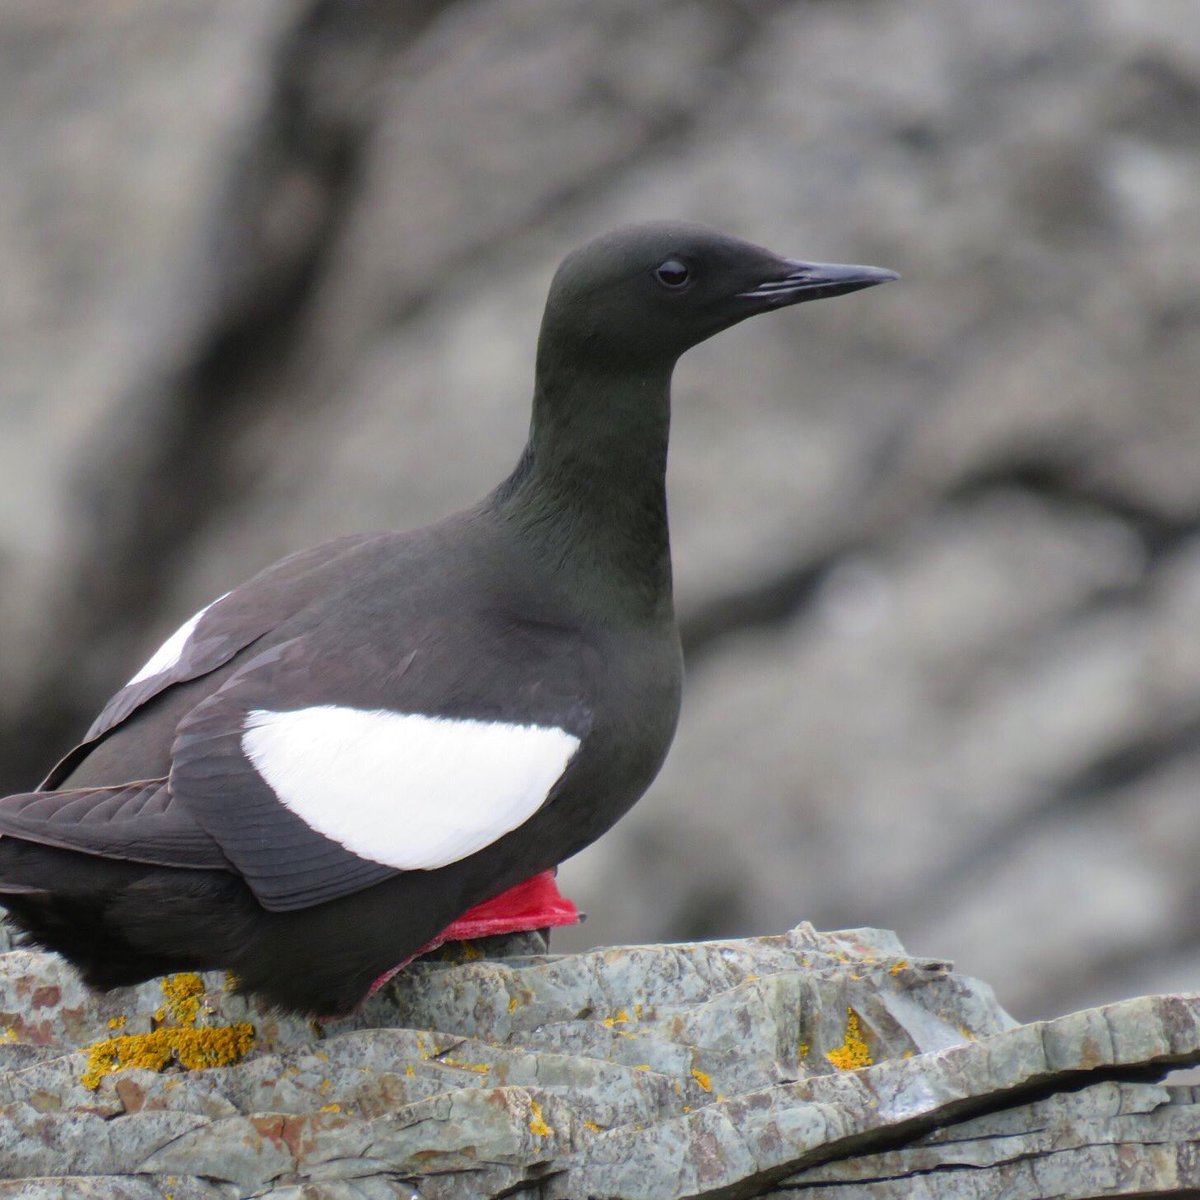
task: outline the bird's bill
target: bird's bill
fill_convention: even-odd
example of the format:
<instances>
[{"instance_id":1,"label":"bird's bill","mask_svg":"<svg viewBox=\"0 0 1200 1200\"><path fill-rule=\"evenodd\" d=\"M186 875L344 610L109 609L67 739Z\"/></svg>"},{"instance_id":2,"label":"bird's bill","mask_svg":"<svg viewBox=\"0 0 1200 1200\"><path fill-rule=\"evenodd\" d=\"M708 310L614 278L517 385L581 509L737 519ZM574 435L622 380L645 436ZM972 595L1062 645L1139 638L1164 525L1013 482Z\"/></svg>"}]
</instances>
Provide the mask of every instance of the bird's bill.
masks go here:
<instances>
[{"instance_id":1,"label":"bird's bill","mask_svg":"<svg viewBox=\"0 0 1200 1200\"><path fill-rule=\"evenodd\" d=\"M898 272L871 266L822 263L781 260L779 273L765 279L750 290L738 293L740 298L756 301L763 307L779 307L808 300L838 296L898 279Z\"/></svg>"}]
</instances>

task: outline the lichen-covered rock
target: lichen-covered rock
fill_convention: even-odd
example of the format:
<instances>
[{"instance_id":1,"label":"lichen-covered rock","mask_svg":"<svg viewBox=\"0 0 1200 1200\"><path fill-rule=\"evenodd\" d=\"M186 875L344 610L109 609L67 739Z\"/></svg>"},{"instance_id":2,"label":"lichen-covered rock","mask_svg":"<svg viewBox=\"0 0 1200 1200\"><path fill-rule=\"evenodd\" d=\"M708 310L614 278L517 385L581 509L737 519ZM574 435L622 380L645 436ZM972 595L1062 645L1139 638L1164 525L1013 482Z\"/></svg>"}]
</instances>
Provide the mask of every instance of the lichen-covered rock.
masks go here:
<instances>
[{"instance_id":1,"label":"lichen-covered rock","mask_svg":"<svg viewBox=\"0 0 1200 1200\"><path fill-rule=\"evenodd\" d=\"M1171 1067L1200 1061L1200 1000L1190 997L1143 998L1021 1027L1006 1015L986 985L954 974L946 962L909 957L891 934L868 929L821 934L804 924L784 935L726 942L611 948L566 957L524 953L537 941L492 944L510 956L485 960L472 945L414 964L346 1021L323 1023L282 1016L233 994L224 975L183 975L102 996L88 992L60 958L20 950L0 957L0 1197L270 1197L315 1200L492 1197L529 1187L548 1200L764 1195L803 1185L821 1195L850 1182L870 1183L873 1195L984 1195L996 1180L1017 1195L1060 1195L1062 1180L1087 1178L1091 1195L1130 1194L1135 1185L1169 1193L1194 1178L1195 1111L1190 1090L1170 1091L1151 1082Z\"/></svg>"}]
</instances>

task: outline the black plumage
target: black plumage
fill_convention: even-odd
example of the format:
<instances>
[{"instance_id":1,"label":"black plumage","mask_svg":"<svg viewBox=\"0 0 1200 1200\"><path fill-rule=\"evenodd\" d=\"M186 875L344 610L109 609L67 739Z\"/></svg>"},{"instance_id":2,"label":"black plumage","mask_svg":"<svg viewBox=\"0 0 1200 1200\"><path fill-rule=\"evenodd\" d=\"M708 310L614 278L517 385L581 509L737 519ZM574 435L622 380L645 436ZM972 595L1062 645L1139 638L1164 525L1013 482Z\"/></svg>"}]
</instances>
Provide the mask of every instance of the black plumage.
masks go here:
<instances>
[{"instance_id":1,"label":"black plumage","mask_svg":"<svg viewBox=\"0 0 1200 1200\"><path fill-rule=\"evenodd\" d=\"M798 263L701 226L658 222L615 231L570 254L554 277L539 339L530 439L513 474L475 507L420 531L345 537L284 559L210 606L172 648L109 701L83 742L57 765L37 791L0 800L0 901L34 941L63 953L98 987L124 985L175 969L230 968L244 988L289 1009L329 1015L350 1011L380 975L418 950L468 908L568 858L604 832L646 790L666 755L678 714L681 662L672 602L665 482L671 370L685 349L751 315L803 300L854 291L895 277L875 268ZM401 738L442 737L512 777L492 813L486 796L444 832L422 803L454 808L455 755L432 756L408 778L396 750L342 739L322 779L279 783L291 767L279 745L322 754L292 729L298 713L307 729L398 730ZM374 858L350 827L360 802L392 849ZM434 820L413 851L424 869L401 869L405 820L418 824ZM540 792L537 780L557 753L566 764ZM396 786L396 829L385 817ZM508 746L531 765L512 766ZM254 741L263 723L274 740Z\"/></svg>"}]
</instances>

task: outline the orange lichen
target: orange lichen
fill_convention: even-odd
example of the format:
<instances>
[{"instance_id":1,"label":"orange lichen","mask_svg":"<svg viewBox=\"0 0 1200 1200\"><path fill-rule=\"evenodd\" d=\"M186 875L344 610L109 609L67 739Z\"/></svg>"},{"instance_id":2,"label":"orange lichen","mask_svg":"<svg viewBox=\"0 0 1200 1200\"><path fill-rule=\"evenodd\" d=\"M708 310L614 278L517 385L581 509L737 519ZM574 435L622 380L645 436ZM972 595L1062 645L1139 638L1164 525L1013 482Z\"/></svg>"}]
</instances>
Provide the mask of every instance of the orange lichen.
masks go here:
<instances>
[{"instance_id":1,"label":"orange lichen","mask_svg":"<svg viewBox=\"0 0 1200 1200\"><path fill-rule=\"evenodd\" d=\"M902 971L909 967L909 961L902 959L896 961L892 966L889 973L893 976L897 976Z\"/></svg>"},{"instance_id":2,"label":"orange lichen","mask_svg":"<svg viewBox=\"0 0 1200 1200\"><path fill-rule=\"evenodd\" d=\"M479 1073L488 1073L491 1068L489 1064L471 1063L445 1056L437 1059L443 1065L458 1069L463 1069Z\"/></svg>"},{"instance_id":3,"label":"orange lichen","mask_svg":"<svg viewBox=\"0 0 1200 1200\"><path fill-rule=\"evenodd\" d=\"M204 984L202 978L193 971L166 976L160 985L171 1016L179 1026L193 1026L198 1016L202 998L204 994Z\"/></svg>"},{"instance_id":4,"label":"orange lichen","mask_svg":"<svg viewBox=\"0 0 1200 1200\"><path fill-rule=\"evenodd\" d=\"M541 1106L535 1101L531 1100L530 1104L532 1115L529 1125L530 1132L539 1137L549 1136L554 1132L543 1118Z\"/></svg>"},{"instance_id":5,"label":"orange lichen","mask_svg":"<svg viewBox=\"0 0 1200 1200\"><path fill-rule=\"evenodd\" d=\"M692 1068L690 1073L700 1087L706 1092L711 1092L711 1075L696 1068Z\"/></svg>"},{"instance_id":6,"label":"orange lichen","mask_svg":"<svg viewBox=\"0 0 1200 1200\"><path fill-rule=\"evenodd\" d=\"M873 1060L870 1053L869 1048L862 1035L860 1019L853 1007L848 1007L845 1037L842 1045L826 1053L827 1060L839 1070L855 1070L872 1064Z\"/></svg>"},{"instance_id":7,"label":"orange lichen","mask_svg":"<svg viewBox=\"0 0 1200 1200\"><path fill-rule=\"evenodd\" d=\"M94 1091L105 1076L113 1072L134 1067L160 1071L174 1060L180 1066L188 1070L228 1065L239 1062L254 1044L254 1029L249 1023L239 1023L228 1027L205 1029L160 1028L144 1034L123 1035L99 1041L87 1049L88 1062L80 1082Z\"/></svg>"},{"instance_id":8,"label":"orange lichen","mask_svg":"<svg viewBox=\"0 0 1200 1200\"><path fill-rule=\"evenodd\" d=\"M198 974L188 972L165 977L161 983L165 1004L154 1014L159 1026L146 1033L119 1035L98 1041L86 1049L87 1064L80 1081L93 1091L108 1074L129 1068L140 1068L159 1071L172 1064L190 1070L229 1065L240 1061L253 1045L255 1034L253 1026L245 1022L223 1027L196 1027L204 995L204 982ZM122 1029L126 1022L125 1016L116 1016L108 1022L110 1029Z\"/></svg>"}]
</instances>

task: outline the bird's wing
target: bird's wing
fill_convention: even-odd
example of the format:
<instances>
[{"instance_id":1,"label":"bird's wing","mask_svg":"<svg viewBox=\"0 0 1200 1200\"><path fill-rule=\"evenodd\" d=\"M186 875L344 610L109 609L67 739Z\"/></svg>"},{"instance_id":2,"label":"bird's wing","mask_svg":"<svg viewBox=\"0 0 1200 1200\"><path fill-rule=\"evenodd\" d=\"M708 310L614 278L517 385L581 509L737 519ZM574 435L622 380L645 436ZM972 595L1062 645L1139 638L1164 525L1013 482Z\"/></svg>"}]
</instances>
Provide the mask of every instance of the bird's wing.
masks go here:
<instances>
[{"instance_id":1,"label":"bird's wing","mask_svg":"<svg viewBox=\"0 0 1200 1200\"><path fill-rule=\"evenodd\" d=\"M194 615L172 634L139 671L106 704L79 745L72 749L39 784L39 790L53 789L63 782L102 737L112 732L142 706L172 685L196 679L221 667L296 610L305 597L305 588L296 586L307 577L379 535L348 535L286 557Z\"/></svg>"},{"instance_id":2,"label":"bird's wing","mask_svg":"<svg viewBox=\"0 0 1200 1200\"><path fill-rule=\"evenodd\" d=\"M177 728L170 779L22 794L0 799L0 834L63 849L171 867L232 869L242 876L263 906L274 911L307 907L360 890L402 871L435 869L469 856L521 825L548 801L586 733L587 711L577 704L563 721L510 721L439 716L414 711L403 680L414 653L398 657L393 671L374 676L343 650L340 665L358 693L356 702L322 703L332 651L307 634L261 651L187 715Z\"/></svg>"},{"instance_id":3,"label":"bird's wing","mask_svg":"<svg viewBox=\"0 0 1200 1200\"><path fill-rule=\"evenodd\" d=\"M164 778L110 786L34 792L9 796L0 801L0 834L62 849L81 851L105 857L165 866L228 869L229 864L219 847L173 796Z\"/></svg>"},{"instance_id":4,"label":"bird's wing","mask_svg":"<svg viewBox=\"0 0 1200 1200\"><path fill-rule=\"evenodd\" d=\"M404 683L405 667L419 650L405 658L372 691L371 674L350 661L333 664L314 636L303 636L264 650L182 720L174 746L170 785L268 910L308 907L365 888L400 871L436 869L469 856L525 822L546 803L582 741L584 717L578 709L563 723L454 718L421 712ZM322 701L322 680L339 666L353 682L354 700Z\"/></svg>"}]
</instances>

